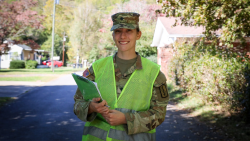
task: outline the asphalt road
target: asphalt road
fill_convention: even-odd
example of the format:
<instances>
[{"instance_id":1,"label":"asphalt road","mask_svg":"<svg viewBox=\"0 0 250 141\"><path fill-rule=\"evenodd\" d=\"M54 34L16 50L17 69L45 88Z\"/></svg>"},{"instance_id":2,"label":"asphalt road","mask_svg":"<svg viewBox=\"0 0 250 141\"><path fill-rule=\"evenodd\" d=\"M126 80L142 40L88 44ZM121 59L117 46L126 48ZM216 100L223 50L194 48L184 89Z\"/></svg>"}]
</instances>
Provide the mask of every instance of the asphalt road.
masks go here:
<instances>
[{"instance_id":1,"label":"asphalt road","mask_svg":"<svg viewBox=\"0 0 250 141\"><path fill-rule=\"evenodd\" d=\"M36 86L24 94L20 95L18 99L13 102L9 103L0 109L0 141L26 140L33 141L42 140L46 141L63 140L77 141L81 140L82 131L85 124L75 116L73 112L73 106L74 102L73 97L77 87L71 75L66 75L54 81L47 83L43 86ZM183 111L180 111L170 102L167 109L168 109L165 120L157 129L156 137L157 141L184 141L188 140L192 141L219 140L227 140L225 137L215 132L215 129L208 127L190 116ZM2 85L1 89L5 87Z\"/></svg>"}]
</instances>

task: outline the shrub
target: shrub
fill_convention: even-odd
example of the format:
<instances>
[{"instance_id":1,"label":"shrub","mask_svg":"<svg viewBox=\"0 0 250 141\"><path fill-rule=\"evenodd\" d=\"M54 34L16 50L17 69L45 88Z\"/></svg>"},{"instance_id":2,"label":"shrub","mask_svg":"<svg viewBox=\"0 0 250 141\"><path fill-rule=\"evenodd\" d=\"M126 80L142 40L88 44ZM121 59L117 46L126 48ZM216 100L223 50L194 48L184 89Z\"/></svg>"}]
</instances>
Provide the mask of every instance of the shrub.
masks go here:
<instances>
[{"instance_id":1,"label":"shrub","mask_svg":"<svg viewBox=\"0 0 250 141\"><path fill-rule=\"evenodd\" d=\"M18 69L25 68L25 61L19 60L14 60L10 62L10 69Z\"/></svg>"},{"instance_id":2,"label":"shrub","mask_svg":"<svg viewBox=\"0 0 250 141\"><path fill-rule=\"evenodd\" d=\"M37 61L33 60L27 60L25 66L26 69L35 69L36 68L38 64Z\"/></svg>"},{"instance_id":3,"label":"shrub","mask_svg":"<svg viewBox=\"0 0 250 141\"><path fill-rule=\"evenodd\" d=\"M175 45L176 52L170 63L168 73L169 77L177 83L182 88L190 94L198 96L206 103L212 103L214 102L219 103L229 110L230 109L241 109L245 111L250 112L249 85L249 79L250 75L248 65L249 67L249 58L244 54L240 52L233 52L228 49L221 50L217 47L212 45L204 45L201 41L201 43L194 41L183 41L177 42Z\"/></svg>"},{"instance_id":4,"label":"shrub","mask_svg":"<svg viewBox=\"0 0 250 141\"><path fill-rule=\"evenodd\" d=\"M147 59L157 64L157 55L152 55L145 58L147 58Z\"/></svg>"},{"instance_id":5,"label":"shrub","mask_svg":"<svg viewBox=\"0 0 250 141\"><path fill-rule=\"evenodd\" d=\"M43 61L47 60L47 56L44 56L40 59Z\"/></svg>"},{"instance_id":6,"label":"shrub","mask_svg":"<svg viewBox=\"0 0 250 141\"><path fill-rule=\"evenodd\" d=\"M140 54L140 56L144 57L148 57L154 55L158 54L157 53L157 48L155 47L136 47L136 51Z\"/></svg>"}]
</instances>

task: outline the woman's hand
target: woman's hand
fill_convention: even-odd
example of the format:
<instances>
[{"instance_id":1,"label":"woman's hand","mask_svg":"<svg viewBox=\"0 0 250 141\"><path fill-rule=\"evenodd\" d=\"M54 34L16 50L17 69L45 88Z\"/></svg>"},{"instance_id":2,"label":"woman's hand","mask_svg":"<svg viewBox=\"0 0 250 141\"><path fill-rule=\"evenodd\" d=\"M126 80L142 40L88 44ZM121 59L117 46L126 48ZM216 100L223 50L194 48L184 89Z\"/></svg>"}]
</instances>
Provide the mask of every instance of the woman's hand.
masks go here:
<instances>
[{"instance_id":1,"label":"woman's hand","mask_svg":"<svg viewBox=\"0 0 250 141\"><path fill-rule=\"evenodd\" d=\"M127 123L126 120L124 113L121 112L116 110L110 110L108 116L105 118L108 123L113 126L118 125L125 124Z\"/></svg>"},{"instance_id":2,"label":"woman's hand","mask_svg":"<svg viewBox=\"0 0 250 141\"><path fill-rule=\"evenodd\" d=\"M98 103L100 100L100 98L93 98L89 106L88 114L90 114L94 112L102 114L103 116L107 116L109 112L109 108L104 105L107 105L107 103L104 99L102 102Z\"/></svg>"}]
</instances>

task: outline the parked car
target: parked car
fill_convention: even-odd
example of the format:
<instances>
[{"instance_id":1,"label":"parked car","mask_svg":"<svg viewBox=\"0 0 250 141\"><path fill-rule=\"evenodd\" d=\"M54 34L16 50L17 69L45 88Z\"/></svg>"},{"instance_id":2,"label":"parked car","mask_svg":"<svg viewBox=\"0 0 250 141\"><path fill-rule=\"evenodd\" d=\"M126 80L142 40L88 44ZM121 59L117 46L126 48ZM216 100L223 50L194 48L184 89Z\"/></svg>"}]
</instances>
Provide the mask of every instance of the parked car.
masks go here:
<instances>
[{"instance_id":1,"label":"parked car","mask_svg":"<svg viewBox=\"0 0 250 141\"><path fill-rule=\"evenodd\" d=\"M54 60L54 67L61 67L63 65L61 61L58 61ZM43 61L43 65L45 62L47 66L51 67L51 61L49 60Z\"/></svg>"},{"instance_id":2,"label":"parked car","mask_svg":"<svg viewBox=\"0 0 250 141\"><path fill-rule=\"evenodd\" d=\"M51 60L47 60L42 62L43 65L47 65L47 63Z\"/></svg>"}]
</instances>

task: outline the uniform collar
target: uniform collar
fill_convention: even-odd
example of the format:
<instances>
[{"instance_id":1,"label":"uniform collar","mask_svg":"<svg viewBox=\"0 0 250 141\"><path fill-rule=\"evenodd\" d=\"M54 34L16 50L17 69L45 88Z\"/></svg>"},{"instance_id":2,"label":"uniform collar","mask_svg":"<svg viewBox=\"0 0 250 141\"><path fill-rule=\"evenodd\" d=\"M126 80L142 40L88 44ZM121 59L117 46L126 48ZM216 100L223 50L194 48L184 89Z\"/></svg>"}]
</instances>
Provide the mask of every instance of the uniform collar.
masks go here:
<instances>
[{"instance_id":1,"label":"uniform collar","mask_svg":"<svg viewBox=\"0 0 250 141\"><path fill-rule=\"evenodd\" d=\"M137 59L135 64L133 64L137 67L134 69L138 69L138 70L142 69L142 65L141 58L138 52L136 52L137 56ZM113 56L113 63L116 64L116 58L115 60L117 53L117 51Z\"/></svg>"},{"instance_id":2,"label":"uniform collar","mask_svg":"<svg viewBox=\"0 0 250 141\"><path fill-rule=\"evenodd\" d=\"M119 81L122 77L126 77L127 75L132 74L135 70L139 70L142 69L142 64L140 54L139 56L138 52L136 52L137 56L137 59L134 65L132 65L122 76L121 72L116 63L116 58L115 60L117 53L117 51L113 56L113 60L115 72L116 81Z\"/></svg>"}]
</instances>

